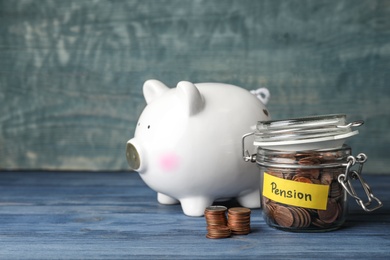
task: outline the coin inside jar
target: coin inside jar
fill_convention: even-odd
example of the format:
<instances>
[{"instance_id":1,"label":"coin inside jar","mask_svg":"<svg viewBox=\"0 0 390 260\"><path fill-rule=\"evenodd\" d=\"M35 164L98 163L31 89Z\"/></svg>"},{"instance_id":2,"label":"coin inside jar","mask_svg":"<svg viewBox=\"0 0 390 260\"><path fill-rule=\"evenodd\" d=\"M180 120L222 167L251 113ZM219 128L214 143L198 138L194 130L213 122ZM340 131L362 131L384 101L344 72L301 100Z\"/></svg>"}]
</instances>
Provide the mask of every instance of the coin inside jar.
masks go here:
<instances>
[{"instance_id":1,"label":"coin inside jar","mask_svg":"<svg viewBox=\"0 0 390 260\"><path fill-rule=\"evenodd\" d=\"M298 176L294 176L293 180L295 181L307 183L313 183L309 178L305 177Z\"/></svg>"},{"instance_id":2,"label":"coin inside jar","mask_svg":"<svg viewBox=\"0 0 390 260\"><path fill-rule=\"evenodd\" d=\"M277 205L275 208L273 215L276 222L282 227L290 227L293 225L294 221L294 217L290 210L286 207L285 206Z\"/></svg>"},{"instance_id":3,"label":"coin inside jar","mask_svg":"<svg viewBox=\"0 0 390 260\"><path fill-rule=\"evenodd\" d=\"M328 201L326 210L318 210L318 213L319 219L325 223L332 223L338 218L339 214L339 207L337 202L333 199L329 199Z\"/></svg>"}]
</instances>

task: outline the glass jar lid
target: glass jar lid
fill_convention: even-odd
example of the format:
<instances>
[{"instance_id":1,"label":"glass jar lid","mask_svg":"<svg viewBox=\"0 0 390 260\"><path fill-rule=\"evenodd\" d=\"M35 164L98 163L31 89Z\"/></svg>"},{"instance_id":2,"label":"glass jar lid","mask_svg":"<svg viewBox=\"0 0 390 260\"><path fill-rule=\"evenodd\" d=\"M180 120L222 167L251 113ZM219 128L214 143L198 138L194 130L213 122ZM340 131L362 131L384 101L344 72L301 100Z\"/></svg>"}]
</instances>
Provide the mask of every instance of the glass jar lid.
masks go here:
<instances>
[{"instance_id":1,"label":"glass jar lid","mask_svg":"<svg viewBox=\"0 0 390 260\"><path fill-rule=\"evenodd\" d=\"M361 120L346 124L346 115L342 114L333 114L331 115L327 115L307 117L297 118L282 120L260 121L257 123L255 135L254 145L268 149L277 150L286 150L290 151L297 150L313 150L333 148L341 148L347 138L358 134L358 130L353 130L352 127L357 127L365 123Z\"/></svg>"}]
</instances>

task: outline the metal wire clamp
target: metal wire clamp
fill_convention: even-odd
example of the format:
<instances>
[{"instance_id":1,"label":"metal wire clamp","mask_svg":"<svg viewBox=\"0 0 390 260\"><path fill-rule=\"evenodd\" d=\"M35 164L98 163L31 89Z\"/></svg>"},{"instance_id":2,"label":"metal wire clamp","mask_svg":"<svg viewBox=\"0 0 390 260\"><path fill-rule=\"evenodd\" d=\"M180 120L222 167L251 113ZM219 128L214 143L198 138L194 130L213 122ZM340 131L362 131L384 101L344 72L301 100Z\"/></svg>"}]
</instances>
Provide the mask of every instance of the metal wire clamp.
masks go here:
<instances>
[{"instance_id":1,"label":"metal wire clamp","mask_svg":"<svg viewBox=\"0 0 390 260\"><path fill-rule=\"evenodd\" d=\"M255 134L253 133L255 132L250 132L252 133L248 133L242 136L242 156L245 162L256 162L256 154L250 154L248 150L245 149L245 138L250 136Z\"/></svg>"},{"instance_id":2,"label":"metal wire clamp","mask_svg":"<svg viewBox=\"0 0 390 260\"><path fill-rule=\"evenodd\" d=\"M346 169L344 174L340 174L338 177L338 182L340 183L350 196L352 196L361 207L367 212L371 212L383 206L383 204L378 198L374 196L368 184L364 180L361 176L361 171L362 173L363 166L367 159L367 157L364 153L360 153L355 157L350 155L347 159ZM358 196L350 180L350 179L359 181L367 197L367 201L366 202ZM360 164L358 170L350 170L356 163ZM370 208L373 201L376 201L377 205Z\"/></svg>"}]
</instances>

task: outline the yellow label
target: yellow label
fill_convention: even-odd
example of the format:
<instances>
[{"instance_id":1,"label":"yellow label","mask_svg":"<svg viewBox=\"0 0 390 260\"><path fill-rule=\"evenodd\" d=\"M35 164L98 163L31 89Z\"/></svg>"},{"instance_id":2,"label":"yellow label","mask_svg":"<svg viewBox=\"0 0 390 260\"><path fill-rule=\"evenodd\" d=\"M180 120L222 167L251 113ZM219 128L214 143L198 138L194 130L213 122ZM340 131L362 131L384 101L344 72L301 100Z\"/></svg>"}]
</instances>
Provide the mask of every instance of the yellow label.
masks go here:
<instances>
[{"instance_id":1,"label":"yellow label","mask_svg":"<svg viewBox=\"0 0 390 260\"><path fill-rule=\"evenodd\" d=\"M329 185L316 184L306 183L290 180L279 178L271 175L264 172L263 187L262 191L264 196L270 199L283 204L314 209L326 210L329 189Z\"/></svg>"}]
</instances>

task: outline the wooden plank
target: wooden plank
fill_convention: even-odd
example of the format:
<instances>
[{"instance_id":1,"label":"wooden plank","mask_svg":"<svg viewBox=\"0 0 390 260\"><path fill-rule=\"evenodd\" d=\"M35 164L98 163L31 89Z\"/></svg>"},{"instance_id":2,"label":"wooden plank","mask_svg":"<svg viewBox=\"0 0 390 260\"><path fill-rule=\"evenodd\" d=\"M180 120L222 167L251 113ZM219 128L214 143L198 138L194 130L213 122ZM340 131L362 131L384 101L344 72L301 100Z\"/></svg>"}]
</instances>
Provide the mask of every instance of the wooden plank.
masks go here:
<instances>
[{"instance_id":1,"label":"wooden plank","mask_svg":"<svg viewBox=\"0 0 390 260\"><path fill-rule=\"evenodd\" d=\"M251 221L252 233L245 236L235 236L227 239L213 240L206 238L206 223L204 217L188 217L183 215L179 205L164 206L157 203L155 193L144 185L138 174L126 172L0 172L0 259L161 259L291 259L387 259L390 252L389 242L390 234L390 196L388 186L390 176L367 176L367 180L377 196L383 200L384 207L370 214L364 213L355 202L350 200L351 210L344 228L337 231L322 233L293 233L276 230L267 226L261 216L261 209L252 210ZM229 202L225 205L235 205Z\"/></svg>"},{"instance_id":2,"label":"wooden plank","mask_svg":"<svg viewBox=\"0 0 390 260\"><path fill-rule=\"evenodd\" d=\"M0 1L0 169L61 169L116 170L127 169L124 153L125 142L132 137L137 119L145 104L141 89L144 81L156 77L172 87L182 80L201 82L215 81L234 84L250 89L267 86L272 94L268 107L274 119L332 113L346 113L351 120L362 119L366 121L360 135L351 139L350 144L357 152L365 152L371 158L365 169L372 173L388 173L386 162L390 143L390 95L388 66L389 62L389 25L390 5L386 0L360 1L272 1L240 0L224 1L85 1Z\"/></svg>"}]
</instances>

